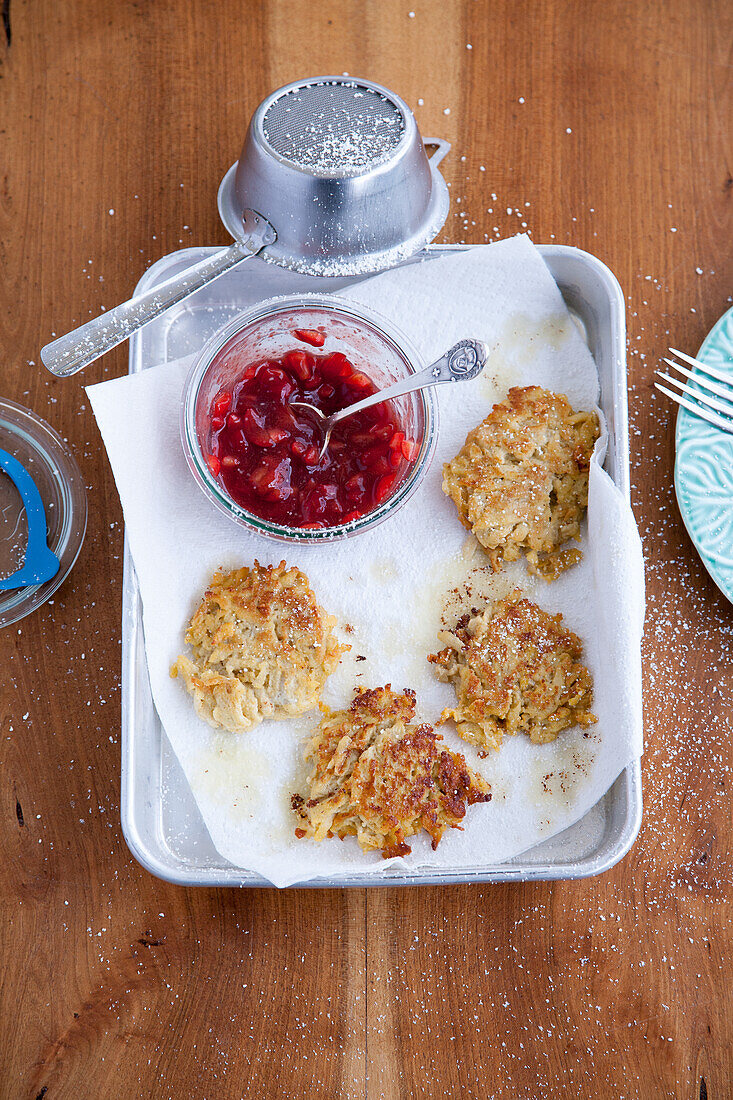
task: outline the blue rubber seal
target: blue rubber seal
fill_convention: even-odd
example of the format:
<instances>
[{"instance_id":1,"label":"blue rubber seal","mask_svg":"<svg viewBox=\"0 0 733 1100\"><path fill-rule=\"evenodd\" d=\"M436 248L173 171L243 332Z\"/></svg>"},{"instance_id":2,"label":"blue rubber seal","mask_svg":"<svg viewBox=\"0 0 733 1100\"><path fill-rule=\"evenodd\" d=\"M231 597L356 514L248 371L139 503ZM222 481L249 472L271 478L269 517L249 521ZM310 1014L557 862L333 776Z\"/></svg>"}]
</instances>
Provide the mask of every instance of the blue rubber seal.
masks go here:
<instances>
[{"instance_id":1,"label":"blue rubber seal","mask_svg":"<svg viewBox=\"0 0 733 1100\"><path fill-rule=\"evenodd\" d=\"M0 590L19 588L43 583L55 576L60 567L59 559L47 546L47 525L44 505L36 484L24 466L14 457L0 448L0 469L6 473L14 483L21 497L27 515L28 538L24 564L12 574L0 581Z\"/></svg>"}]
</instances>

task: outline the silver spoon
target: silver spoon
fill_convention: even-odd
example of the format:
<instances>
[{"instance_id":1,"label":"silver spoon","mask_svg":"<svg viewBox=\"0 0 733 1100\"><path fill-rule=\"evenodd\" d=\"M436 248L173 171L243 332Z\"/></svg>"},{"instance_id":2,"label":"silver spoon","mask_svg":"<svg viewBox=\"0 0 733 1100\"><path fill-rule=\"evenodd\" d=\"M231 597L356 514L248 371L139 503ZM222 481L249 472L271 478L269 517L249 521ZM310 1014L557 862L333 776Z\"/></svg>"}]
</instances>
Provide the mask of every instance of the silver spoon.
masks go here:
<instances>
[{"instance_id":1,"label":"silver spoon","mask_svg":"<svg viewBox=\"0 0 733 1100\"><path fill-rule=\"evenodd\" d=\"M314 414L324 430L324 436L318 459L322 458L327 448L333 428L339 422L374 405L441 383L471 380L479 375L485 366L488 356L488 348L482 341L471 339L464 339L455 344L439 359L423 370L413 375L327 416L317 407L305 401L291 400L290 405L306 409Z\"/></svg>"}]
</instances>

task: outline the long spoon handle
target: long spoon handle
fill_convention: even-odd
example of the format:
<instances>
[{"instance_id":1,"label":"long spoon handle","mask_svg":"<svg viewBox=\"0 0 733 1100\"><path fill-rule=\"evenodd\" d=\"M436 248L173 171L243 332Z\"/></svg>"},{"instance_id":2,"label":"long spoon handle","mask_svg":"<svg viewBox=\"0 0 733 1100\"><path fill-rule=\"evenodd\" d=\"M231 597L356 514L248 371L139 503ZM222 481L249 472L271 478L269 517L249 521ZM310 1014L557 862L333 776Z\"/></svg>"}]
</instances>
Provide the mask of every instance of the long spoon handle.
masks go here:
<instances>
[{"instance_id":1,"label":"long spoon handle","mask_svg":"<svg viewBox=\"0 0 733 1100\"><path fill-rule=\"evenodd\" d=\"M399 397L434 384L471 380L479 375L485 366L488 356L488 348L482 341L464 338L445 352L443 356L425 369L337 412L331 417L331 424L384 401Z\"/></svg>"},{"instance_id":2,"label":"long spoon handle","mask_svg":"<svg viewBox=\"0 0 733 1100\"><path fill-rule=\"evenodd\" d=\"M247 209L244 214L242 239L228 248L217 253L186 269L165 282L121 304L43 347L40 354L43 363L50 372L59 377L66 377L79 371L116 346L171 307L245 260L258 253L275 239L275 233L267 220L255 212Z\"/></svg>"}]
</instances>

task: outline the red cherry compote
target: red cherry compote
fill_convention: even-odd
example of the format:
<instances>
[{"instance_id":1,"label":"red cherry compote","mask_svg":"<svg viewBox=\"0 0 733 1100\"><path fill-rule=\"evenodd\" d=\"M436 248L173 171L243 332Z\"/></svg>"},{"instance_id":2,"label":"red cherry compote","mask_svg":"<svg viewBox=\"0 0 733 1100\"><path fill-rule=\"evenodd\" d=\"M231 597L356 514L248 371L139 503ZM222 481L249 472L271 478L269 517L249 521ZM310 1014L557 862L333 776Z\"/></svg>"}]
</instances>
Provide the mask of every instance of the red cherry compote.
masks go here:
<instances>
[{"instance_id":1,"label":"red cherry compote","mask_svg":"<svg viewBox=\"0 0 733 1100\"><path fill-rule=\"evenodd\" d=\"M233 388L220 391L211 407L209 468L235 502L248 511L278 525L301 528L329 528L354 521L382 504L406 475L419 449L403 430L392 402L382 402L335 425L326 452L319 461L324 429L312 413L291 405L292 400L305 400L327 415L348 406L377 391L371 379L340 352L322 353L295 348L277 359L262 360L248 365ZM321 329L294 331L294 337L315 350L323 347L326 337Z\"/></svg>"}]
</instances>

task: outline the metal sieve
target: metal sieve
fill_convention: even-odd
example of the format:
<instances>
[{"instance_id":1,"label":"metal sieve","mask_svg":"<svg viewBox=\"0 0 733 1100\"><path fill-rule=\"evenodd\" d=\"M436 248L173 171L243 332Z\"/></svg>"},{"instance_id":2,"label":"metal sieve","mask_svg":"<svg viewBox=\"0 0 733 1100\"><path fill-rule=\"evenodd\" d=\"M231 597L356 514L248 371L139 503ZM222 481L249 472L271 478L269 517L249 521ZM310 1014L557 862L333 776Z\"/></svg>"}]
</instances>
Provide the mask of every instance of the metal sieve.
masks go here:
<instances>
[{"instance_id":1,"label":"metal sieve","mask_svg":"<svg viewBox=\"0 0 733 1100\"><path fill-rule=\"evenodd\" d=\"M250 123L240 159L226 174L218 191L219 214L236 243L161 285L109 311L41 349L42 362L52 373L64 377L80 370L172 306L252 255L262 254L266 261L307 274L330 276L365 274L391 267L413 255L434 239L448 216L448 188L436 167L451 147L441 139L421 139L412 111L399 96L374 82L327 75L290 84L274 92L257 108ZM429 160L425 145L438 147Z\"/></svg>"},{"instance_id":2,"label":"metal sieve","mask_svg":"<svg viewBox=\"0 0 733 1100\"><path fill-rule=\"evenodd\" d=\"M449 204L447 187L436 167L451 146L440 140L422 140L410 108L390 90L372 82L340 77L323 77L282 87L262 103L251 120L240 159L226 175L219 190L219 209L223 222L234 236L246 206L260 211L277 230L277 240L263 252L266 260L309 274L344 275L374 272L394 265L433 240L446 220ZM425 144L438 146L430 161L426 155Z\"/></svg>"}]
</instances>

